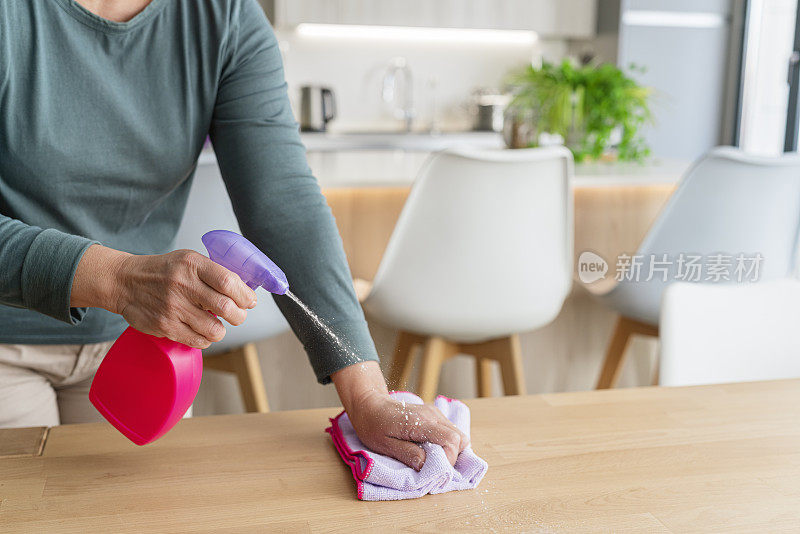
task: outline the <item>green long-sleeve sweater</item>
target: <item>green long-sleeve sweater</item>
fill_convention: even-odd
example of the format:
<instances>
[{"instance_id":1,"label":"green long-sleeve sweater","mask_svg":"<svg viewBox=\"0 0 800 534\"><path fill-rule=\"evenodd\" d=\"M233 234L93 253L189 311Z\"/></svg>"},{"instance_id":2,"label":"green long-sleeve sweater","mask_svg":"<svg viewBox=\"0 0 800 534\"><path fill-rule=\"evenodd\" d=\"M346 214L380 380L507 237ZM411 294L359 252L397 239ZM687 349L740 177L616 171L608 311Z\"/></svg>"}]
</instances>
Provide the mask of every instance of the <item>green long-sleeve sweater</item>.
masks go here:
<instances>
[{"instance_id":1,"label":"green long-sleeve sweater","mask_svg":"<svg viewBox=\"0 0 800 534\"><path fill-rule=\"evenodd\" d=\"M84 251L94 242L140 255L169 252L183 212L204 137L210 134L227 189L243 233L286 271L293 291L330 324L365 361L377 357L354 291L333 217L306 162L305 154L289 104L277 40L256 0L154 0L128 23L114 23L96 16L71 0L4 0L0 2L0 343L92 343L116 338L127 325L121 317L98 308L70 308L70 290L75 269ZM275 300L303 343L319 380L325 383L332 372L352 362L283 296Z\"/></svg>"}]
</instances>

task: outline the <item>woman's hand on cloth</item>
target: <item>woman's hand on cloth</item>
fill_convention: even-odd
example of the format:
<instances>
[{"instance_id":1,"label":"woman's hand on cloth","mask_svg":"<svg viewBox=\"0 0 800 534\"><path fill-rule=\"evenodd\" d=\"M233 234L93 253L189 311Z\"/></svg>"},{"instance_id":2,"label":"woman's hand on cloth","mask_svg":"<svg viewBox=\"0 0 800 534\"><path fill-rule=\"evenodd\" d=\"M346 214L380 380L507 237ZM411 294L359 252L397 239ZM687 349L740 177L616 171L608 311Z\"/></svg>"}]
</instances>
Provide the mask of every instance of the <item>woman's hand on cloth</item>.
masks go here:
<instances>
[{"instance_id":1,"label":"woman's hand on cloth","mask_svg":"<svg viewBox=\"0 0 800 534\"><path fill-rule=\"evenodd\" d=\"M442 446L450 463L455 464L458 454L468 446L469 438L454 425L436 408L430 405L417 405L400 402L390 396L378 364L374 360L345 367L331 375L342 403L359 438L370 450L395 458L419 472L425 461L425 451L418 443L429 442Z\"/></svg>"},{"instance_id":2,"label":"woman's hand on cloth","mask_svg":"<svg viewBox=\"0 0 800 534\"><path fill-rule=\"evenodd\" d=\"M225 328L222 322L208 312L212 312L234 326L245 321L247 310L256 306L256 294L236 274L195 251L180 250L161 255L134 255L94 244L89 247L80 260L73 282L70 305L75 307L90 306L103 308L123 316L131 326L145 333L174 340L196 348L206 348L213 342L219 341L225 336Z\"/></svg>"}]
</instances>

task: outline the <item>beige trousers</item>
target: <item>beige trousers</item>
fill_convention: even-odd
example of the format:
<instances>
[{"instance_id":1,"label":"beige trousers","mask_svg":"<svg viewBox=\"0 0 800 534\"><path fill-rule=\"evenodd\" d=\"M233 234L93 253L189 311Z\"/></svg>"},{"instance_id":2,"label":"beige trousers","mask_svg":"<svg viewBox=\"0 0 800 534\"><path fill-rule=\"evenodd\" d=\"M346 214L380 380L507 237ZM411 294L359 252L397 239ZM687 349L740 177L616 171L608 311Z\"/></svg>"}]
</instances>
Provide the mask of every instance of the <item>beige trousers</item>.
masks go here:
<instances>
[{"instance_id":1,"label":"beige trousers","mask_svg":"<svg viewBox=\"0 0 800 534\"><path fill-rule=\"evenodd\" d=\"M16 345L0 344L0 428L39 426L54 426L62 424L103 421L102 417L89 402L88 393L94 374L113 341L82 345Z\"/></svg>"}]
</instances>

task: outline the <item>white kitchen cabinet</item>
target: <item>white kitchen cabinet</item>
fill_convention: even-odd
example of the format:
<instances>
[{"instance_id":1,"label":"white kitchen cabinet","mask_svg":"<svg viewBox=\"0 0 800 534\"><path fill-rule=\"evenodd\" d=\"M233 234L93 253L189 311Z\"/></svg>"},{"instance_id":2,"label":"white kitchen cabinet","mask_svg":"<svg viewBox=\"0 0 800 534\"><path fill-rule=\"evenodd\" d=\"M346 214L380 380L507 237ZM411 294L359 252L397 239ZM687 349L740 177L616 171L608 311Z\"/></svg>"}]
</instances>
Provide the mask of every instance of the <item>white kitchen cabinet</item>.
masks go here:
<instances>
[{"instance_id":1,"label":"white kitchen cabinet","mask_svg":"<svg viewBox=\"0 0 800 534\"><path fill-rule=\"evenodd\" d=\"M274 24L280 28L291 28L301 23L352 24L361 25L433 27L532 30L544 37L589 38L596 33L597 0L408 0L401 2L394 0L261 0L268 13L274 14Z\"/></svg>"}]
</instances>

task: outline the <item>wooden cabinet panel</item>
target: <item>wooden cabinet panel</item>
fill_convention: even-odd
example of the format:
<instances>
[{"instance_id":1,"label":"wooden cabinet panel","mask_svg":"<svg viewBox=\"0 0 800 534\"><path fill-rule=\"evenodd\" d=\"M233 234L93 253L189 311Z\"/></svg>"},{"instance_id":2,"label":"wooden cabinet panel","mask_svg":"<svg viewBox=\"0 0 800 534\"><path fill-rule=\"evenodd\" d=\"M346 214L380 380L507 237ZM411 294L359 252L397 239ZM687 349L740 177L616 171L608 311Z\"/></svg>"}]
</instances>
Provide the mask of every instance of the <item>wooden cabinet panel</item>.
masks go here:
<instances>
[{"instance_id":1,"label":"wooden cabinet panel","mask_svg":"<svg viewBox=\"0 0 800 534\"><path fill-rule=\"evenodd\" d=\"M674 189L674 185L659 184L651 185L596 187L576 187L574 192L575 212L575 260L585 250L595 251L614 267L618 255L635 251ZM353 277L368 280L373 279L410 189L406 187L382 187L378 188L358 188L326 189L324 193L335 217L349 262Z\"/></svg>"},{"instance_id":2,"label":"wooden cabinet panel","mask_svg":"<svg viewBox=\"0 0 800 534\"><path fill-rule=\"evenodd\" d=\"M391 188L331 189L323 191L335 218L342 239L353 277L368 280L373 279L394 228L409 192L409 187Z\"/></svg>"}]
</instances>

